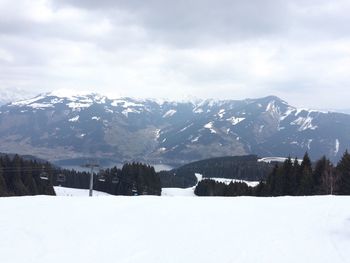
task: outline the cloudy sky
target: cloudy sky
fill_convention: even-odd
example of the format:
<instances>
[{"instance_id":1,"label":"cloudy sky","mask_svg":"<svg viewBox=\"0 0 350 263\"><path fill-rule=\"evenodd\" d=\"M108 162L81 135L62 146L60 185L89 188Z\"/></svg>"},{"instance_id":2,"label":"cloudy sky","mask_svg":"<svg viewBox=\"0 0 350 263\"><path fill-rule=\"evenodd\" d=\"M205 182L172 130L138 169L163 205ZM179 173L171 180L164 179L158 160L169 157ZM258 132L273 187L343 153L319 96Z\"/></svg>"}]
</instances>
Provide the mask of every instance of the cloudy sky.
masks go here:
<instances>
[{"instance_id":1,"label":"cloudy sky","mask_svg":"<svg viewBox=\"0 0 350 263\"><path fill-rule=\"evenodd\" d=\"M237 99L259 97L274 94L297 106L324 109L337 109L350 108L350 0L344 0L200 0L0 0L0 90L3 94L16 93L18 97L60 89L88 90L115 96L151 97L176 99L189 97Z\"/></svg>"}]
</instances>

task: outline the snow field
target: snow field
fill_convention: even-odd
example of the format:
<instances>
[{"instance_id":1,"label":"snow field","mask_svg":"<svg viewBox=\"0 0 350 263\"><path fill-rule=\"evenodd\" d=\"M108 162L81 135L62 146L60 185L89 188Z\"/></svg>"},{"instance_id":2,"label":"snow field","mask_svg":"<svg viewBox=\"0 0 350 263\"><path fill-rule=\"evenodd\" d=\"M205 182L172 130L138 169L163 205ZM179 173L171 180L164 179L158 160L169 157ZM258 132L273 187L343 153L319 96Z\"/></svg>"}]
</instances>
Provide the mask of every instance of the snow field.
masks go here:
<instances>
[{"instance_id":1,"label":"snow field","mask_svg":"<svg viewBox=\"0 0 350 263\"><path fill-rule=\"evenodd\" d=\"M80 196L85 197L89 196L89 190L85 189L79 189L63 187L59 186L55 186L54 189L57 196ZM110 196L110 194L94 190L93 192L93 196Z\"/></svg>"},{"instance_id":2,"label":"snow field","mask_svg":"<svg viewBox=\"0 0 350 263\"><path fill-rule=\"evenodd\" d=\"M141 196L137 197L101 196L96 198L35 196L37 197L22 197L0 198L0 245L1 263L27 263L108 262L129 263L133 262L154 263L218 262L223 263L242 262L247 263L296 262L300 263L305 262L330 263L349 262L350 254L350 197L336 197L332 196L264 198L244 197L235 198L205 197L198 198Z\"/></svg>"}]
</instances>

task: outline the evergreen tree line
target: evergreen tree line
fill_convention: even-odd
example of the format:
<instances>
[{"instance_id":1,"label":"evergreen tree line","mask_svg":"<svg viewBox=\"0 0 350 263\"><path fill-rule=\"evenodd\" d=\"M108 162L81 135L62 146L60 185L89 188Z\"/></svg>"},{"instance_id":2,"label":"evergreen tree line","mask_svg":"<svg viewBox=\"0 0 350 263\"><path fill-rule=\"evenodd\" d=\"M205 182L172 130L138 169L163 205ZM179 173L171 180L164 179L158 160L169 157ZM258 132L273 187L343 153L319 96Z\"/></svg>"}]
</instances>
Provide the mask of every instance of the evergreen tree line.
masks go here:
<instances>
[{"instance_id":1,"label":"evergreen tree line","mask_svg":"<svg viewBox=\"0 0 350 263\"><path fill-rule=\"evenodd\" d=\"M17 155L11 157L7 155L0 156L0 196L13 196L36 195L55 195L51 179L49 178L52 177L52 166L48 163L40 163L34 160L26 160Z\"/></svg>"},{"instance_id":2,"label":"evergreen tree line","mask_svg":"<svg viewBox=\"0 0 350 263\"><path fill-rule=\"evenodd\" d=\"M122 170L115 167L101 171L94 174L94 190L102 191L114 195L161 195L161 185L159 175L157 174L152 166L147 165L140 163L128 163L123 165ZM54 178L54 185L60 185L66 187L84 189L89 189L90 174L85 172L79 172L72 170L61 170L60 173L56 174ZM63 182L58 179L64 174L65 179Z\"/></svg>"},{"instance_id":3,"label":"evergreen tree line","mask_svg":"<svg viewBox=\"0 0 350 263\"><path fill-rule=\"evenodd\" d=\"M200 181L196 187L195 194L199 196L280 196L289 195L293 196L316 195L350 195L350 154L346 151L337 165L335 166L324 156L313 165L307 153L305 154L301 163L296 159L293 161L290 157L281 165L276 164L272 171L268 176L266 181L262 181L255 187L249 187L246 183L240 182L232 182L228 185L208 179Z\"/></svg>"},{"instance_id":4,"label":"evergreen tree line","mask_svg":"<svg viewBox=\"0 0 350 263\"><path fill-rule=\"evenodd\" d=\"M190 163L174 169L170 171L164 171L160 172L160 176L162 184L162 187L175 187L184 188L191 187L197 183L197 179L194 173L198 173L206 177L224 178L245 180L252 181L259 181L265 179L272 170L273 169L273 165L263 162L258 162L258 156L254 155L248 155L246 156L231 156L211 158Z\"/></svg>"}]
</instances>

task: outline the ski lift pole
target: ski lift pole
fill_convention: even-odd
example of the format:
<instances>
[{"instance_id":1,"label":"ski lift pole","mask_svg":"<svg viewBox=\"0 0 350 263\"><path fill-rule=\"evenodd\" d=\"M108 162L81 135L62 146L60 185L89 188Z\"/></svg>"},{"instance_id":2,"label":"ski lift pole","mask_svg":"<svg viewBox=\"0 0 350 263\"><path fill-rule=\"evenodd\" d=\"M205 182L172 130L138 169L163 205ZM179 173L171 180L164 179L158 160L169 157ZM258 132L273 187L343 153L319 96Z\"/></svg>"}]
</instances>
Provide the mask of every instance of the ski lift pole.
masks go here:
<instances>
[{"instance_id":1,"label":"ski lift pole","mask_svg":"<svg viewBox=\"0 0 350 263\"><path fill-rule=\"evenodd\" d=\"M92 169L90 171L90 176L89 191L89 196L92 197L93 195L93 171L95 167L99 167L99 165L98 164L90 163L82 166L88 168Z\"/></svg>"}]
</instances>

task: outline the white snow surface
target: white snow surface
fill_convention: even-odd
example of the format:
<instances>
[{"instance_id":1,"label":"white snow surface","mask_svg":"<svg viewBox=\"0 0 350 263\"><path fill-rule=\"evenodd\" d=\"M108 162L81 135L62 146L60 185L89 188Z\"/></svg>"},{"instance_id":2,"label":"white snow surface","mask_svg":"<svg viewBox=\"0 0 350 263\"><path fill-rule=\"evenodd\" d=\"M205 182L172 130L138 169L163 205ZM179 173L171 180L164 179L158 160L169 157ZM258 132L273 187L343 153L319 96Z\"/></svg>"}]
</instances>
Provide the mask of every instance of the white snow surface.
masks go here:
<instances>
[{"instance_id":1,"label":"white snow surface","mask_svg":"<svg viewBox=\"0 0 350 263\"><path fill-rule=\"evenodd\" d=\"M283 162L287 160L289 158L283 157L265 157L257 160L259 161L257 162L264 162L268 163L275 162ZM301 163L302 161L302 159L298 159L298 162ZM296 159L292 158L292 162L294 162L294 160Z\"/></svg>"},{"instance_id":2,"label":"white snow surface","mask_svg":"<svg viewBox=\"0 0 350 263\"><path fill-rule=\"evenodd\" d=\"M34 98L22 100L14 102L13 102L9 105L20 106L25 106L33 103L46 97L42 95L41 95L34 97Z\"/></svg>"},{"instance_id":3,"label":"white snow surface","mask_svg":"<svg viewBox=\"0 0 350 263\"><path fill-rule=\"evenodd\" d=\"M79 120L80 116L78 115L74 117L70 119L69 118L69 122L77 122Z\"/></svg>"},{"instance_id":4,"label":"white snow surface","mask_svg":"<svg viewBox=\"0 0 350 263\"><path fill-rule=\"evenodd\" d=\"M132 108L125 108L122 112L122 114L126 116L127 118L129 114L130 113L139 113L141 112L137 110Z\"/></svg>"},{"instance_id":5,"label":"white snow surface","mask_svg":"<svg viewBox=\"0 0 350 263\"><path fill-rule=\"evenodd\" d=\"M54 189L57 196L72 196L76 197L78 196L85 197L89 196L89 190L85 189L78 189L63 187L59 186L55 186ZM94 190L93 192L93 196L110 196L110 194Z\"/></svg>"},{"instance_id":6,"label":"white snow surface","mask_svg":"<svg viewBox=\"0 0 350 263\"><path fill-rule=\"evenodd\" d=\"M232 116L232 117L227 119L227 121L231 122L233 126L234 124L234 126L236 125L246 119L244 118L243 118Z\"/></svg>"},{"instance_id":7,"label":"white snow surface","mask_svg":"<svg viewBox=\"0 0 350 263\"><path fill-rule=\"evenodd\" d=\"M211 133L216 133L216 132L213 128L213 122L210 122L206 124L205 123L204 128L209 129Z\"/></svg>"},{"instance_id":8,"label":"white snow surface","mask_svg":"<svg viewBox=\"0 0 350 263\"><path fill-rule=\"evenodd\" d=\"M76 102L72 101L74 102L70 102L66 105L74 111L76 110L80 110L82 108L86 108L90 107L93 103L84 103Z\"/></svg>"},{"instance_id":9,"label":"white snow surface","mask_svg":"<svg viewBox=\"0 0 350 263\"><path fill-rule=\"evenodd\" d=\"M234 183L236 182L240 182L245 183L249 186L254 187L258 185L260 183L257 181L249 181L236 179L222 178L208 178L205 177L201 179L203 180L207 179L211 180L215 180L213 181L224 183L228 185L229 184L232 182Z\"/></svg>"},{"instance_id":10,"label":"white snow surface","mask_svg":"<svg viewBox=\"0 0 350 263\"><path fill-rule=\"evenodd\" d=\"M337 155L339 153L339 149L340 145L339 139L336 139L335 144L335 148L334 155Z\"/></svg>"},{"instance_id":11,"label":"white snow surface","mask_svg":"<svg viewBox=\"0 0 350 263\"><path fill-rule=\"evenodd\" d=\"M169 110L161 117L165 118L173 116L177 111L173 109Z\"/></svg>"},{"instance_id":12,"label":"white snow surface","mask_svg":"<svg viewBox=\"0 0 350 263\"><path fill-rule=\"evenodd\" d=\"M195 173L195 175L197 179L197 184L201 181L206 179L211 180L215 180L213 181L224 183L228 185L229 184L232 182L241 182L245 183L249 186L254 187L258 185L260 183L257 181L248 181L237 179L221 178L207 177L203 177L203 175L199 173ZM194 193L195 187L192 188L193 194L194 196ZM188 189L190 189L189 187Z\"/></svg>"},{"instance_id":13,"label":"white snow surface","mask_svg":"<svg viewBox=\"0 0 350 263\"><path fill-rule=\"evenodd\" d=\"M141 107L145 106L143 104L135 103L131 101L126 101L128 100L124 99L120 98L122 99L117 99L112 102L111 105L111 106L118 107L116 106L121 106L126 109L130 107Z\"/></svg>"},{"instance_id":14,"label":"white snow surface","mask_svg":"<svg viewBox=\"0 0 350 263\"><path fill-rule=\"evenodd\" d=\"M241 262L248 263L269 263L274 262L297 263L345 263L350 261L350 211L349 207L350 197L321 196L315 197L290 197L268 198L240 197L236 198L204 197L199 198L142 196L138 197L102 196L93 198L85 197L60 197L36 196L34 197L18 197L0 198L1 215L0 220L0 246L1 262L8 263L71 263L82 262L86 263L107 262L134 263L138 262L155 263L201 262L206 263L218 262L223 263Z\"/></svg>"},{"instance_id":15,"label":"white snow surface","mask_svg":"<svg viewBox=\"0 0 350 263\"><path fill-rule=\"evenodd\" d=\"M195 197L194 191L195 187L191 187L189 188L162 188L162 196L168 196L177 197L182 196Z\"/></svg>"},{"instance_id":16,"label":"white snow surface","mask_svg":"<svg viewBox=\"0 0 350 263\"><path fill-rule=\"evenodd\" d=\"M221 119L222 119L225 113L225 109L221 109L218 113L218 115L220 118Z\"/></svg>"},{"instance_id":17,"label":"white snow surface","mask_svg":"<svg viewBox=\"0 0 350 263\"><path fill-rule=\"evenodd\" d=\"M199 136L196 137L190 141L193 143L196 142L199 140Z\"/></svg>"},{"instance_id":18,"label":"white snow surface","mask_svg":"<svg viewBox=\"0 0 350 263\"><path fill-rule=\"evenodd\" d=\"M90 92L92 91L79 91L67 89L59 89L46 94L44 95L48 96L52 96L54 97L65 98L71 100L77 100L78 97L85 97L90 95L94 95L95 93Z\"/></svg>"},{"instance_id":19,"label":"white snow surface","mask_svg":"<svg viewBox=\"0 0 350 263\"><path fill-rule=\"evenodd\" d=\"M309 117L299 117L294 121L289 124L294 125L298 125L300 126L298 130L301 131L303 131L309 129L314 130L318 128L318 126L312 124L313 118L308 116Z\"/></svg>"}]
</instances>

